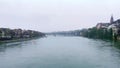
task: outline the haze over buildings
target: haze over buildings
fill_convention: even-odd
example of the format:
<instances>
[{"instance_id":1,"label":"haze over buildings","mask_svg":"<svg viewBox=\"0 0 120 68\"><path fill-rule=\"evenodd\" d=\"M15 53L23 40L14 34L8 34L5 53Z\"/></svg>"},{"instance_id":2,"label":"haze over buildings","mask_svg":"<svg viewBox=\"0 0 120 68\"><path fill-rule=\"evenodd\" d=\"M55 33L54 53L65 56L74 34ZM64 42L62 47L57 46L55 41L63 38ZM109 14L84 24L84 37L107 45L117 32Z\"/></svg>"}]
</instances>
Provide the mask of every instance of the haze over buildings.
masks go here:
<instances>
[{"instance_id":1,"label":"haze over buildings","mask_svg":"<svg viewBox=\"0 0 120 68\"><path fill-rule=\"evenodd\" d=\"M120 0L0 0L0 27L12 28L16 28L29 29L36 30L44 32L58 31L71 30L84 28L88 28L96 25L97 23L102 22L109 22L111 14L113 14L115 20L120 18L120 10L119 8L120 4Z\"/></svg>"}]
</instances>

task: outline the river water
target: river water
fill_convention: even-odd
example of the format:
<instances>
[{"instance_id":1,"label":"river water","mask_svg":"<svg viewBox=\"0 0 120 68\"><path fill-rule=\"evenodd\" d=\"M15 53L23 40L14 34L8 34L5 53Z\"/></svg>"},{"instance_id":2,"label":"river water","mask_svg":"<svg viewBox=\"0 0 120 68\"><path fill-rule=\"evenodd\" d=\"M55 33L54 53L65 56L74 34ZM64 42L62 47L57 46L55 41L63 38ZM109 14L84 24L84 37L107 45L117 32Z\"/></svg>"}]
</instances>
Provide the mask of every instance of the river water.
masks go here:
<instances>
[{"instance_id":1,"label":"river water","mask_svg":"<svg viewBox=\"0 0 120 68\"><path fill-rule=\"evenodd\" d=\"M50 36L45 38L35 39L27 41L14 42L8 43L0 44L0 68L120 68L120 51L118 48L114 47L113 43L106 41L91 39L80 37L54 37Z\"/></svg>"}]
</instances>

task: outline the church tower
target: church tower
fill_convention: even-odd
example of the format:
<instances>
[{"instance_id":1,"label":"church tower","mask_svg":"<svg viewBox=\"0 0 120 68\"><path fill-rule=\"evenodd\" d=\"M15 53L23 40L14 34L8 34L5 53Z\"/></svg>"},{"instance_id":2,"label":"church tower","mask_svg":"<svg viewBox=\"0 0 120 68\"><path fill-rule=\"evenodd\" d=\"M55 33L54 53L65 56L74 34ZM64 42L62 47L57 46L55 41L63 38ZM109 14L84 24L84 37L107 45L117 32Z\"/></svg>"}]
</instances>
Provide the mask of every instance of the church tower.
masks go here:
<instances>
[{"instance_id":1,"label":"church tower","mask_svg":"<svg viewBox=\"0 0 120 68\"><path fill-rule=\"evenodd\" d=\"M114 19L112 14L110 21L110 24L113 24L114 23Z\"/></svg>"}]
</instances>

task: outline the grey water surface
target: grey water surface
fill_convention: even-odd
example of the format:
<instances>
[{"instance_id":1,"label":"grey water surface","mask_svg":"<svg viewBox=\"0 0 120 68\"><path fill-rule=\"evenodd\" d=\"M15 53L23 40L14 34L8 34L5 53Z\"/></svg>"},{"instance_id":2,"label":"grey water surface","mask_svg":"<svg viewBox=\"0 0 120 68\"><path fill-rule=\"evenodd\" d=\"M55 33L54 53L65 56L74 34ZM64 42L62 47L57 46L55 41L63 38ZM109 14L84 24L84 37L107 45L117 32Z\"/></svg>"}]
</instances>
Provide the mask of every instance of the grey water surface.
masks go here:
<instances>
[{"instance_id":1,"label":"grey water surface","mask_svg":"<svg viewBox=\"0 0 120 68\"><path fill-rule=\"evenodd\" d=\"M120 68L120 50L115 47L114 46L112 42L106 41L91 39L80 37L53 37L52 36L45 38L35 39L27 41L14 42L8 43L0 44L0 68Z\"/></svg>"}]
</instances>

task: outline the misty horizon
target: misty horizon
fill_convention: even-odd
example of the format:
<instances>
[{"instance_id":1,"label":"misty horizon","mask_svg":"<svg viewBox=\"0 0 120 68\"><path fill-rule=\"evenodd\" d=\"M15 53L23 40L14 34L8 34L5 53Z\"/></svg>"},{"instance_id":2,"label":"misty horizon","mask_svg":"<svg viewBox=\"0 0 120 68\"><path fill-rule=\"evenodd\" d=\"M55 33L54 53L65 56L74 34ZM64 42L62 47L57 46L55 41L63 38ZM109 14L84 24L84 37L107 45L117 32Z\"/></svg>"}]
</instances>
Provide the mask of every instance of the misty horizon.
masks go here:
<instances>
[{"instance_id":1,"label":"misty horizon","mask_svg":"<svg viewBox=\"0 0 120 68\"><path fill-rule=\"evenodd\" d=\"M21 1L14 0L8 1L10 0L1 0L0 3L0 26L1 28L5 28L18 29L16 28L35 30L43 32L48 32L61 31L78 30L76 29L89 28L94 26L98 23L101 22L105 22L105 23L110 21L110 18L113 13L114 20L118 19L120 18L119 11L120 11L118 6L120 6L119 3L120 1L118 0L102 0L98 1L94 0L58 0L50 0L52 1L47 0L41 1L43 0L19 0Z\"/></svg>"}]
</instances>

